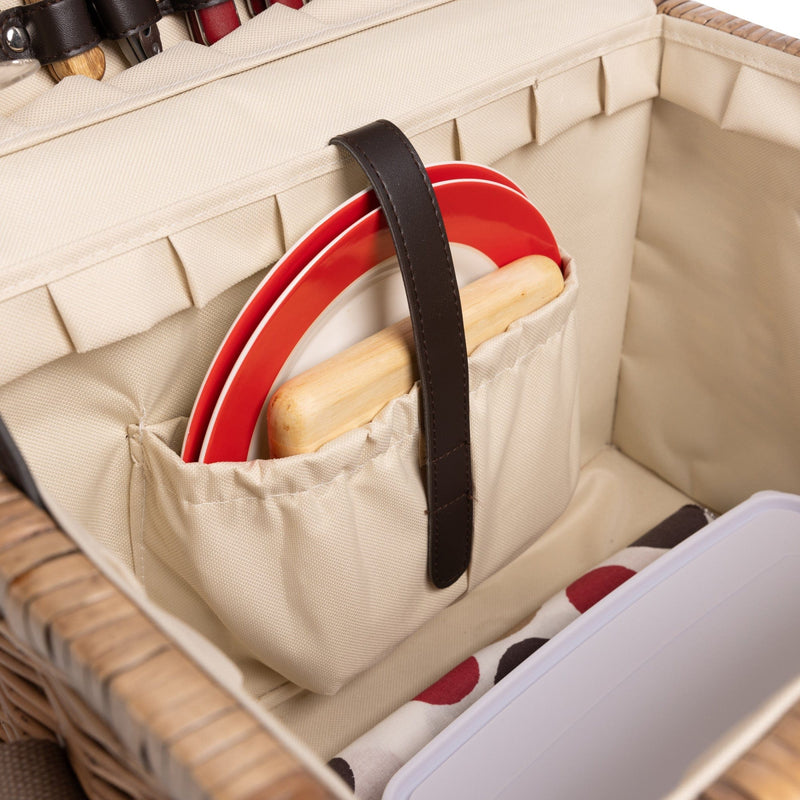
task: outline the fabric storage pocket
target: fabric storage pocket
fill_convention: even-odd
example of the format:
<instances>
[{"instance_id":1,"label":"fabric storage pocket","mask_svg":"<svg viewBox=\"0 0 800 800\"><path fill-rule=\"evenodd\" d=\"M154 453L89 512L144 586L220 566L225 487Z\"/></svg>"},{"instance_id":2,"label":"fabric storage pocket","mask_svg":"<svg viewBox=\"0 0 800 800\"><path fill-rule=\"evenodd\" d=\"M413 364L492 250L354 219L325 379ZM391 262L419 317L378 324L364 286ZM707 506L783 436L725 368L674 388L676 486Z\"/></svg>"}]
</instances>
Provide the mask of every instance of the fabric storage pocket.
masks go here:
<instances>
[{"instance_id":1,"label":"fabric storage pocket","mask_svg":"<svg viewBox=\"0 0 800 800\"><path fill-rule=\"evenodd\" d=\"M314 453L280 459L216 464L183 463L175 450L185 420L172 420L155 426L131 426L128 432L133 462L131 515L138 574L145 586L168 605L172 590L164 564L179 582L188 584L208 608L187 611L175 597L176 614L212 612L254 656L295 683L318 693L333 693L428 620L516 556L545 532L566 507L578 476L577 356L575 308L578 286L574 265L565 255L566 284L562 295L478 348L469 359L475 521L472 563L468 571L446 589L433 588L427 577L426 500L420 465L418 389L391 402L371 424L344 434Z\"/></svg>"}]
</instances>

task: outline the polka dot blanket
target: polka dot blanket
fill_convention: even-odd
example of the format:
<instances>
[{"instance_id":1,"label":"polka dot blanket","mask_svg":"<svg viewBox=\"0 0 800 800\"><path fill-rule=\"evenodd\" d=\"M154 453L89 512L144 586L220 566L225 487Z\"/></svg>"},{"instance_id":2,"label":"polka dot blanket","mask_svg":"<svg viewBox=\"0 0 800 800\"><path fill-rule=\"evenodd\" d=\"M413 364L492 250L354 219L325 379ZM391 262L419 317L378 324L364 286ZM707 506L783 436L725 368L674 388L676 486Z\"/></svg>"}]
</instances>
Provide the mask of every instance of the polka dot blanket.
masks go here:
<instances>
[{"instance_id":1,"label":"polka dot blanket","mask_svg":"<svg viewBox=\"0 0 800 800\"><path fill-rule=\"evenodd\" d=\"M464 661L348 746L329 762L329 766L340 776L360 800L379 800L392 775L461 713L510 672L584 612L646 566L706 524L711 516L699 506L687 505L677 511L635 542L589 571L547 601L527 623L508 636L486 647Z\"/></svg>"}]
</instances>

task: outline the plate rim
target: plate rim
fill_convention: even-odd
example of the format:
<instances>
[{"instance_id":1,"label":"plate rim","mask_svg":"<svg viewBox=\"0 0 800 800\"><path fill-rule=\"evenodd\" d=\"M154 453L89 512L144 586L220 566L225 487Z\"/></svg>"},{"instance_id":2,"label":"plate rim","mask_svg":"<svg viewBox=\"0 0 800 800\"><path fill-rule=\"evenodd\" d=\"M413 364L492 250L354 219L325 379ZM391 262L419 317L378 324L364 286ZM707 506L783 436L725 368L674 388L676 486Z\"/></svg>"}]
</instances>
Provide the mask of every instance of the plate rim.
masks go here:
<instances>
[{"instance_id":1,"label":"plate rim","mask_svg":"<svg viewBox=\"0 0 800 800\"><path fill-rule=\"evenodd\" d=\"M220 392L204 435L200 454L197 460L201 463L215 463L220 460L232 459L219 459L213 456L209 459L209 449L213 447L211 437L216 435L214 430L223 407L227 402L232 383L248 355L279 307L296 287L321 260L330 255L332 249L339 244L344 238L356 235L354 231L368 225L367 219L373 219L382 213L380 208L376 208L356 221L336 237L311 260L295 277L264 314L231 368ZM527 197L507 187L492 181L473 179L455 179L450 181L441 181L436 184L437 189L447 185L478 185L486 190L490 187L510 196L518 197L527 204L538 215L549 234L552 245L557 251L557 243L545 219ZM253 434L252 430L248 439L248 446ZM470 242L458 242L469 246ZM244 460L238 457L237 461Z\"/></svg>"},{"instance_id":2,"label":"plate rim","mask_svg":"<svg viewBox=\"0 0 800 800\"><path fill-rule=\"evenodd\" d=\"M356 209L372 197L368 211L362 214L331 239L328 235L325 248L338 236L365 216L380 207L371 188L367 188L352 196L328 213L298 239L278 260L251 293L231 323L214 354L197 391L188 417L180 452L180 459L188 463L200 461L207 431L210 425L220 396L227 380L227 374L235 367L236 359L225 359L226 366L220 366L220 358L231 344L231 339L238 334L237 328L241 325L242 318L249 314L261 295L277 280L281 280L286 263L299 258L297 254L316 236L323 236L322 231L332 224L334 219ZM434 174L431 179L434 185L452 180L485 180L504 186L528 199L523 190L510 178L492 167L472 161L444 161L427 165L426 171L434 170ZM445 174L452 170L459 172L475 171L485 174L487 178L457 178L435 177L438 172ZM246 340L236 356L245 348L255 330L254 327L240 337ZM217 377L220 368L227 369L225 380ZM289 284L282 289L273 303L278 301ZM269 311L269 307L260 312L260 318ZM200 414L200 408L205 409L210 406L210 411ZM218 382L219 389L214 395L214 388ZM214 396L209 399L209 392Z\"/></svg>"}]
</instances>

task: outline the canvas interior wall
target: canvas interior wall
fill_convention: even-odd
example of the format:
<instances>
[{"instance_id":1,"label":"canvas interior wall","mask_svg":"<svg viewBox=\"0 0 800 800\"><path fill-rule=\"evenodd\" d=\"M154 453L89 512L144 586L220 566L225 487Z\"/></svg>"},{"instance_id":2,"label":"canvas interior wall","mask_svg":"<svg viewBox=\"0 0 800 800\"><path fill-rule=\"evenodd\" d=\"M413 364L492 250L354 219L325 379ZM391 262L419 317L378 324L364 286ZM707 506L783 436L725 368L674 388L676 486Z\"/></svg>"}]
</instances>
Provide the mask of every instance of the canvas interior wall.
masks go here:
<instances>
[{"instance_id":1,"label":"canvas interior wall","mask_svg":"<svg viewBox=\"0 0 800 800\"><path fill-rule=\"evenodd\" d=\"M10 195L26 198L8 209L6 222L16 233L2 242L3 279L0 288L0 334L19 343L0 364L0 400L5 415L36 475L68 512L131 568L134 562L128 520L129 457L124 439L128 425L159 422L188 413L204 371L233 316L261 275L304 230L364 183L356 170L325 144L332 133L381 115L395 119L410 135L426 162L460 158L499 164L535 198L560 238L586 266L580 311L590 335L583 346L583 463L609 441L633 239L650 117L649 99L657 93L660 23L648 0L618 3L612 20L589 7L579 21L553 1L541 6L553 23L547 37L516 1L499 5L488 30L480 2L455 3L387 4L398 19L390 27L347 18L336 31L352 33L316 48L313 37L288 41L243 60L226 60L228 77L209 82L209 72L185 77L191 61L180 48L164 53L162 104L130 83L130 95L110 97L106 83L89 89L84 81L65 81L7 117L0 136L0 180ZM389 36L430 43L430 57L449 67L431 77L426 58L413 63L387 46ZM324 72L320 59L337 62L336 87L298 82L298 76ZM362 81L364 63L378 63L394 89L388 97L378 81ZM190 151L173 133L184 125L204 132ZM612 220L599 211L612 193L618 206ZM274 125L288 105L294 109L291 124ZM228 153L230 158L207 161L204 152ZM132 82L143 70L137 67L119 77ZM138 134L143 128L159 146L154 149ZM30 185L48 186L48 192L29 193ZM184 167L202 161L203 171Z\"/></svg>"},{"instance_id":2,"label":"canvas interior wall","mask_svg":"<svg viewBox=\"0 0 800 800\"><path fill-rule=\"evenodd\" d=\"M763 486L800 491L797 426L791 426L800 380L790 344L798 335L796 251L798 242L797 101L798 66L788 56L655 15L651 0L614 3L613 11L586 1L584 15L551 0L536 4L547 25L529 19L527 3L501 2L488 18L478 1L417 5L388 26L342 21L349 35L329 43L321 56L310 27L301 46L278 42L273 50L247 55L248 31L235 40L236 55L211 49L203 79L189 72L186 52L165 59L159 91L142 95L136 73L107 88L62 87L8 113L0 128L0 183L22 198L28 185L53 185L53 194L28 198L9 218L20 236L1 245L0 335L21 344L0 367L0 408L39 480L92 537L88 547L106 564L98 544L134 573L130 520L128 425L155 424L187 414L217 344L260 276L306 228L363 184L325 143L331 135L383 115L403 126L428 163L457 157L496 165L528 191L580 268L581 477L569 511L532 549L405 641L392 656L329 698L302 692L257 663L165 564L153 584L172 587L152 597L206 636L237 663L249 691L324 759L485 642L500 635L573 577L630 541L692 496L719 510ZM187 122L203 132L193 152L231 152L230 161L187 172L187 142L174 139L173 130ZM366 62L399 80L388 94L374 87L352 94ZM339 94L297 78L323 68L320 60L335 59ZM411 61L390 44L399 40L431 42L423 57ZM224 120L240 114L244 102L249 112L237 130L207 122L209 106ZM160 146L155 152L136 136L144 125ZM690 235L698 217L720 222ZM769 96L781 105L767 114L758 111ZM77 158L87 151L97 155L79 168ZM432 62L447 66L430 79Z\"/></svg>"},{"instance_id":3,"label":"canvas interior wall","mask_svg":"<svg viewBox=\"0 0 800 800\"><path fill-rule=\"evenodd\" d=\"M723 512L761 488L800 492L800 359L796 358L800 331L800 268L800 73L798 58L704 27L666 17L660 99L654 105L652 134L647 164L623 356L614 442L627 454L708 506Z\"/></svg>"}]
</instances>

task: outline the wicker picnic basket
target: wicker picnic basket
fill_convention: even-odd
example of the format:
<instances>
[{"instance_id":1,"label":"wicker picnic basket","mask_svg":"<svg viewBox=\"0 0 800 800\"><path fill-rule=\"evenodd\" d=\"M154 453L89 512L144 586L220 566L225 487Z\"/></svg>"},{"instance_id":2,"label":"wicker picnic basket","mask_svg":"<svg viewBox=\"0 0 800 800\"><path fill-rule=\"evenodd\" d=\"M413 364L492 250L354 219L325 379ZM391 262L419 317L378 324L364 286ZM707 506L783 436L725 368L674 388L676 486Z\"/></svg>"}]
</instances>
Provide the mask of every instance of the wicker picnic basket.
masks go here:
<instances>
[{"instance_id":1,"label":"wicker picnic basket","mask_svg":"<svg viewBox=\"0 0 800 800\"><path fill-rule=\"evenodd\" d=\"M310 732L332 724L338 709L316 717L301 705L310 704L309 695L298 690L285 695L294 706L295 717L285 713L278 696L286 684L259 691L257 678L242 686L240 677L223 656L172 614L191 622L193 613L183 608L170 608L166 614L149 599L138 583L140 563L131 571L90 544L94 540L82 529L87 523L96 539L98 523L85 502L73 511L77 525L61 512L54 511L59 523L0 475L0 600L3 609L0 624L0 741L11 742L28 738L53 740L64 746L80 781L91 800L189 800L196 798L243 800L350 796L341 781L324 765L321 751L331 755L342 736L326 750ZM733 152L753 155L755 161L731 164L730 173L716 188L719 204L708 213L722 215L730 209L725 187L735 187L737 174L750 187L760 178L775 189L779 202L795 214L794 238L786 245L766 246L766 259L782 259L784 284L778 291L790 296L798 272L796 255L792 279L785 254L798 244L796 217L800 196L797 183L800 141L799 127L792 127L800 118L800 40L793 39L687 0L661 0L656 5L660 17L642 11L643 1L618 2L618 12L605 29L599 17L586 24L598 42L575 41L564 34L565 22L551 32L557 47L567 53L561 60L551 55L540 72L535 55L528 70L509 68L482 88L483 102L460 116L455 113L459 101L440 104L440 117L427 125L424 107L416 108L395 97L385 103L368 91L353 103L357 110L334 121L337 126L364 115L394 114L413 134L411 138L427 160L436 160L452 151L454 137L460 137L455 153L465 159L492 162L508 156L505 166L513 174L515 150L528 146L535 137L539 147L555 149L578 129L598 135L620 115L637 113L642 120L656 103L667 117L680 105L688 128L703 129L715 124L739 138ZM796 413L798 377L796 346L776 355L775 363L766 365L747 362L773 389L760 385L766 397L759 399L757 390L741 403L753 405L767 417L757 434L770 440L766 450L752 453L753 468L740 468L741 480L726 474L718 484L707 476L722 467L712 458L704 468L701 442L695 447L696 430L690 425L684 436L650 393L667 391L651 375L643 380L631 378L624 368L617 401L615 369L611 386L595 386L596 372L581 381L583 401L593 393L609 394L608 421L617 402L617 423L596 436L597 424L588 438L595 438L595 454L612 442L599 457L609 463L624 456L644 465L639 481L651 480L644 473L655 473L670 487L651 492L643 501L648 510L640 509L636 521L619 522L628 512L608 510L608 516L616 516L623 532L615 536L598 532L594 540L576 540L578 544L561 548L558 569L546 560L537 576L543 583L538 603L580 571L633 538L637 531L674 505L678 497L687 496L721 512L756 490L767 487L800 492L800 467ZM38 390L36 382L24 383L40 369L62 357L91 357L94 348L117 347L115 342L80 341L80 326L70 320L70 286L56 281L47 298L48 310L54 301L69 332L66 337L46 329L44 353L16 358L3 376L0 409L32 468L51 508L69 507L69 488L49 489L47 474L42 475L42 437L21 423L28 413L22 399ZM796 706L769 734L737 763L718 770L718 779L701 794L709 800L755 800L800 797L800 706ZM420 2L386 4L390 11L382 16L363 7L357 20L330 22L322 15L307 29L291 20L287 23L288 39L279 45L310 59L313 51L323 51L331 40L350 38L357 47L362 32L388 26L450 6L448 13L457 14L460 3ZM69 110L68 98L64 107L73 115L69 124L60 125L56 111L32 105L0 130L14 145L14 136L20 136L26 147L9 146L0 157L0 163L26 157L26 149L44 148L49 141L77 136L103 119L87 100L82 108ZM664 415L664 436L682 438L679 446L692 455L694 467L686 469L676 462L673 453L661 454L647 443L624 403L650 402L649 415ZM295 214L294 228L300 230L321 210L313 200L317 177L332 165L317 158L304 162L311 189L292 193L277 208L284 217ZM167 83L191 94L181 80L205 87L214 80L228 80L210 60L189 77L178 69L161 77L164 89L138 99L140 112L149 104L170 103ZM429 664L413 682L397 690L411 697L432 678L467 654L479 638L458 644L462 649ZM573 248L569 219L574 209L550 191L544 203L565 248ZM687 249L699 247L708 219L694 219L698 230L690 231L683 227L698 210L694 207L669 219L667 226L677 237L688 240ZM789 338L797 334L797 299L793 313L770 307L771 294L767 291L753 299L757 313L768 316L774 311L777 324ZM181 309L170 308L168 300L153 302L162 309L149 315L140 328L115 337L123 344L145 334L147 325L162 324ZM654 223L652 217L640 217L634 261L649 259L658 236L645 229ZM647 302L647 281L636 283L627 325L640 324L630 315L638 313L657 318L661 312ZM730 420L722 409L719 436L726 437L755 419L738 404ZM596 219L586 221L587 240L604 247L602 229L613 209L600 210ZM481 635L490 640L530 612L529 608L503 615ZM749 228L740 236L735 222L724 228L732 243L719 261L733 260ZM0 305L0 329L6 337L21 324L10 305ZM698 318L694 306L684 316L666 301L666 323L692 325ZM254 194L247 200L231 196L218 208L218 214L234 213L261 199ZM495 139L485 133L492 121L484 108L500 109L502 121L511 121ZM606 298L619 287L615 283L603 294L596 279L583 268L584 292ZM574 77L586 69L595 95L590 97L569 78L556 87L562 73ZM768 212L761 215L758 206L771 194L767 191L744 211L763 225L773 225ZM6 290L2 299L13 303L26 290L36 293L44 284L20 283L17 290ZM716 412L687 403L690 415L699 409L699 425L709 428ZM729 763L753 744L754 724L732 752ZM275 180L274 186L290 187L303 183L286 168ZM648 273L657 290L661 291L672 264ZM604 172L596 188L614 205L613 186ZM650 80L619 81L620 74L651 69ZM185 261L191 248L178 232L171 241ZM688 159L696 158L691 143L674 142L670 146ZM206 303L234 281L205 286ZM354 188L351 172L340 184L334 197L345 196ZM740 343L734 335L731 346L733 358L749 358L753 351L737 349ZM634 362L642 355L636 344L623 351L622 359ZM568 108L558 118L547 104L555 97ZM671 216L672 210L667 202L655 205L651 214ZM242 53L257 46L243 33L237 41ZM723 298L737 290L733 283L720 283L716 289ZM707 325L701 320L686 336L709 335ZM257 57L249 61L240 54L239 70L257 69ZM31 398L32 427L53 410L34 410ZM564 157L554 162L563 175L569 174L567 145ZM636 147L622 132L614 141L617 148ZM286 241L265 244L273 261ZM615 336L621 339L626 302L614 311L621 321ZM584 457L583 464L595 464L594 480L602 481L602 464ZM235 280L248 278L257 268L245 263ZM629 230L634 231L639 212L637 204L629 214ZM588 14L589 3L576 4L575 17ZM31 139L25 141L19 120L32 128ZM787 229L776 222L769 235L782 236ZM170 294L169 278L152 293ZM785 406L776 407L774 393L786 394ZM768 160L778 151L783 166L773 167ZM582 322L597 322L599 312L590 311ZM645 180L643 195L651 197L654 187ZM626 257L624 248L609 255L610 260ZM357 726L363 729L371 715L360 715ZM560 180L555 169L544 176L554 183ZM287 108L285 126L293 124L293 110ZM178 403L185 416L188 390ZM781 422L794 420L794 429L781 430ZM76 248L73 257L78 261L89 252ZM763 78L749 94L747 81ZM749 118L743 109L748 104L758 106ZM2 238L14 230L0 222ZM764 453L775 449L774 468ZM371 714L372 724L381 716L379 705ZM222 321L209 329L219 337ZM328 195L319 203L328 208L333 201ZM753 284L756 295L765 285L757 280ZM193 380L203 372L198 358ZM387 698L386 705L397 704L399 695ZM258 214L271 213L264 204L256 209ZM242 231L247 219L234 225L234 231ZM419 44L423 55L435 45ZM4 349L27 346L8 341ZM360 695L354 691L351 704L361 703ZM631 174L643 181L644 168ZM702 172L702 163L694 161L691 168ZM661 59L669 60L669 80ZM680 384L681 377L673 371L670 379ZM537 4L530 3L530 14L537 15ZM783 93L772 103L768 93ZM56 163L45 153L41 159L50 164ZM578 242L577 250L586 250L586 242ZM588 360L596 357L588 343ZM725 274L709 267L724 282ZM33 318L43 322L49 311ZM742 447L754 449L749 438ZM279 58L273 65L276 71L282 66ZM329 131L330 136L342 132L339 128ZM620 412L628 415L627 421L619 419ZM593 338L583 331L585 343ZM604 101L597 101L598 86ZM539 104L535 115L530 103ZM213 133L207 146L213 150ZM269 696L269 703L255 701ZM672 406L681 404L672 397ZM191 292L201 292L192 284Z\"/></svg>"}]
</instances>

